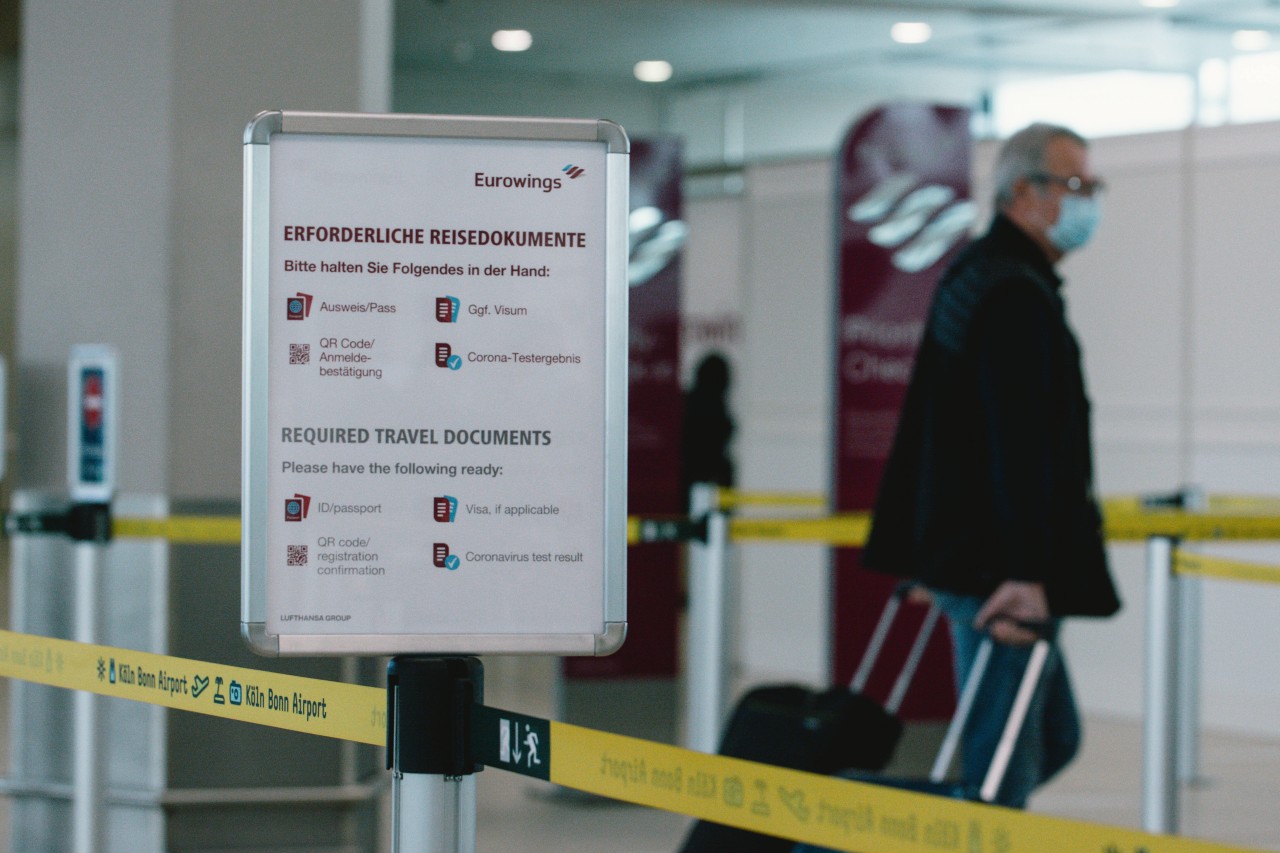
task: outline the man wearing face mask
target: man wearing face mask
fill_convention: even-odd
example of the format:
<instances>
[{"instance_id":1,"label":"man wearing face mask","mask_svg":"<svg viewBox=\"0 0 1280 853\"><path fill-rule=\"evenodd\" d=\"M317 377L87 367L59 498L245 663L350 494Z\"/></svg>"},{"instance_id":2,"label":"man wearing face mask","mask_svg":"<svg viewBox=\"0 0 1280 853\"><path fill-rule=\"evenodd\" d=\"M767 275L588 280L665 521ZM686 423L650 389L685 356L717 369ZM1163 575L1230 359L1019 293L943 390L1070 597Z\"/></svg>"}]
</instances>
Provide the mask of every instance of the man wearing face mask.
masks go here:
<instances>
[{"instance_id":1,"label":"man wearing face mask","mask_svg":"<svg viewBox=\"0 0 1280 853\"><path fill-rule=\"evenodd\" d=\"M1056 263L1088 242L1098 222L1102 184L1090 171L1086 141L1068 128L1037 123L1010 137L1000 151L995 169L997 213L987 233L966 248L939 281L878 499L872 532L862 560L867 567L922 581L947 615L951 626L957 683L966 677L984 631L998 641L962 742L964 781L982 783L1035 637L1026 624L1045 623L1048 636L1055 640L1062 616L1111 616L1120 606L1107 564L1093 484L1089 407L1077 341L1067 321ZM1022 808L1031 792L1067 764L1079 749L1080 725L1065 664L1056 645L996 802Z\"/></svg>"}]
</instances>

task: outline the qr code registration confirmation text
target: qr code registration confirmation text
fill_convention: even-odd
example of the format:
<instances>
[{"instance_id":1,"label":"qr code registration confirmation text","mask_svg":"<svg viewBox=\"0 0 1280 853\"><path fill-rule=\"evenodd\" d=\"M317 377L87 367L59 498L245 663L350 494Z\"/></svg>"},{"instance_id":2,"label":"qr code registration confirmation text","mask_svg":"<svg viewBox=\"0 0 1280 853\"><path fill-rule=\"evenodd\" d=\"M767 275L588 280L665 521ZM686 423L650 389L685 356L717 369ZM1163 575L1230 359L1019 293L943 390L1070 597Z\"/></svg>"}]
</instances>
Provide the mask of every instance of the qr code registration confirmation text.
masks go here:
<instances>
[{"instance_id":1,"label":"qr code registration confirmation text","mask_svg":"<svg viewBox=\"0 0 1280 853\"><path fill-rule=\"evenodd\" d=\"M291 343L289 346L290 359L289 363L292 365L302 365L309 364L310 358L310 344L297 344Z\"/></svg>"},{"instance_id":2,"label":"qr code registration confirmation text","mask_svg":"<svg viewBox=\"0 0 1280 853\"><path fill-rule=\"evenodd\" d=\"M304 545L287 545L287 565L291 567L307 565L308 559L308 546Z\"/></svg>"}]
</instances>

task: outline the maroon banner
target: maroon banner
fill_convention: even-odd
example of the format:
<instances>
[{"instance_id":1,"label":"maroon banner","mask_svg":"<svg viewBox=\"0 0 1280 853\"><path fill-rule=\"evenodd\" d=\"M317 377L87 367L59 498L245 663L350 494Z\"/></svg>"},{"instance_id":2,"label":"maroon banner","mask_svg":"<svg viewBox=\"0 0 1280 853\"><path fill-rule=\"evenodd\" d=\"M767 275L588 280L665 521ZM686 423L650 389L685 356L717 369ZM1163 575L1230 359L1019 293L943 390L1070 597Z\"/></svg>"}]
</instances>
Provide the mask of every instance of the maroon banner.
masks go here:
<instances>
[{"instance_id":1,"label":"maroon banner","mask_svg":"<svg viewBox=\"0 0 1280 853\"><path fill-rule=\"evenodd\" d=\"M679 354L681 252L688 231L682 219L682 185L681 142L674 138L632 140L630 163L630 348L628 486L629 515L676 514L682 511L679 462L682 394L679 378ZM653 544L628 549L628 636L621 650L608 658L567 658L564 672L571 677L675 677L678 665L678 619L681 603L679 571L681 546L675 544Z\"/></svg>"},{"instance_id":2,"label":"maroon banner","mask_svg":"<svg viewBox=\"0 0 1280 853\"><path fill-rule=\"evenodd\" d=\"M839 153L836 208L839 218L837 368L834 503L837 512L872 511L892 443L916 351L937 279L965 240L977 210L970 200L970 150L969 113L966 109L896 103L879 109L860 119L846 137ZM858 548L833 550L833 676L838 683L848 682L896 580L861 568ZM901 712L906 719L941 719L951 714L951 692L938 686L953 684L946 632L938 631L916 677L918 683L933 688L911 690ZM902 659L923 614L914 612L900 618L867 692L884 697Z\"/></svg>"}]
</instances>

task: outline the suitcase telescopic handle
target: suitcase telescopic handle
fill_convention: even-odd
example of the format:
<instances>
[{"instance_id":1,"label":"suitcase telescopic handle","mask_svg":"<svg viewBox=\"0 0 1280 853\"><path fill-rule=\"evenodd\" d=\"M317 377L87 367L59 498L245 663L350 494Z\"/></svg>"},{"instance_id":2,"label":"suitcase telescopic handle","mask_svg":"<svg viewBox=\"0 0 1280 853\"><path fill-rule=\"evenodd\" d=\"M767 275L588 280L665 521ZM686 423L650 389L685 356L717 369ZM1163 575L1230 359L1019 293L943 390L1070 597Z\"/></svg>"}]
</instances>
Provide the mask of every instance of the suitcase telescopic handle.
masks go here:
<instances>
[{"instance_id":1,"label":"suitcase telescopic handle","mask_svg":"<svg viewBox=\"0 0 1280 853\"><path fill-rule=\"evenodd\" d=\"M1024 623L1024 627L1031 627L1042 635L1033 645L1010 712L979 792L980 798L988 803L994 800L1007 772L1012 755L1046 665L1051 645L1044 635L1047 626ZM981 642L957 703L957 707L929 776L931 782L941 782L946 776L958 747L962 732L972 711L981 682L987 670L995 641L988 636Z\"/></svg>"},{"instance_id":2,"label":"suitcase telescopic handle","mask_svg":"<svg viewBox=\"0 0 1280 853\"><path fill-rule=\"evenodd\" d=\"M903 701L926 650L929 641L940 617L940 609L931 603L902 669L885 704L885 709L888 713L896 715L901 707Z\"/></svg>"},{"instance_id":3,"label":"suitcase telescopic handle","mask_svg":"<svg viewBox=\"0 0 1280 853\"><path fill-rule=\"evenodd\" d=\"M886 602L861 660L851 680L850 687L855 692L863 692L886 641L887 637L902 604L916 584L909 581L899 584ZM905 667L910 667L913 675L915 667L909 657ZM932 625L922 626L922 631L932 631ZM909 675L904 684L910 684Z\"/></svg>"}]
</instances>

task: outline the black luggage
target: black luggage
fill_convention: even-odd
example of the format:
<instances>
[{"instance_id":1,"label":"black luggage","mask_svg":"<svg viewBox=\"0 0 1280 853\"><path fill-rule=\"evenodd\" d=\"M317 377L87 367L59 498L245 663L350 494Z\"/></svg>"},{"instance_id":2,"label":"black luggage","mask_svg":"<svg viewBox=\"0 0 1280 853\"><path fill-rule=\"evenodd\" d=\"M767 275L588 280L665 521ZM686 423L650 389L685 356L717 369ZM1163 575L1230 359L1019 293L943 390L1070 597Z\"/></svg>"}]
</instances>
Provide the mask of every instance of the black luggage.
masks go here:
<instances>
[{"instance_id":1,"label":"black luggage","mask_svg":"<svg viewBox=\"0 0 1280 853\"><path fill-rule=\"evenodd\" d=\"M900 587L886 604L851 685L815 690L796 684L767 685L749 690L734 708L722 738L719 754L783 767L829 775L852 767L876 772L886 767L903 732L897 713L940 614L935 606L929 609L888 699L883 706L862 693L909 586ZM790 841L700 820L693 825L682 846L681 853L786 853L794 844Z\"/></svg>"},{"instance_id":2,"label":"black luggage","mask_svg":"<svg viewBox=\"0 0 1280 853\"><path fill-rule=\"evenodd\" d=\"M1013 751L1022 730L1035 692L1038 688L1048 660L1050 641L1041 637L1032 647L1017 693L989 766L981 784L945 781L991 656L993 640L985 637L976 654L973 665L957 703L956 709L928 778L916 779L884 777L855 767L838 774L843 778L968 801L990 803L996 799L1008 768ZM793 853L835 853L824 849L801 844L782 848Z\"/></svg>"}]
</instances>

